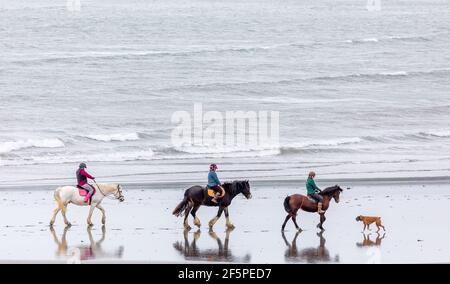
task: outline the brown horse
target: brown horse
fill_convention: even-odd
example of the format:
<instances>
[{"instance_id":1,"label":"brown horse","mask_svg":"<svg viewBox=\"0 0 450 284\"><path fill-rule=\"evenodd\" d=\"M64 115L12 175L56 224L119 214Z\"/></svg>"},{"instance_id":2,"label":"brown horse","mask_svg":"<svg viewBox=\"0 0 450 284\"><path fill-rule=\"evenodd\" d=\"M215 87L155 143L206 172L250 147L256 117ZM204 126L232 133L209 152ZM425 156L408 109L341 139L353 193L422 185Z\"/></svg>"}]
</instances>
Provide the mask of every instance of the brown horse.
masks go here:
<instances>
[{"instance_id":1,"label":"brown horse","mask_svg":"<svg viewBox=\"0 0 450 284\"><path fill-rule=\"evenodd\" d=\"M282 226L282 231L284 231L287 222L291 218L294 223L297 230L301 230L297 223L296 219L297 215L297 211L300 209L307 212L317 212L318 208L317 203L306 196L298 194L292 194L294 195L287 196L284 201L284 208L288 214ZM331 199L335 198L334 199L337 204L339 201L339 195L344 190L337 185L325 189L319 193L323 198L322 210L326 211L329 207ZM325 217L325 213L320 214L320 223L316 226L324 231L324 229L322 225L326 219Z\"/></svg>"}]
</instances>

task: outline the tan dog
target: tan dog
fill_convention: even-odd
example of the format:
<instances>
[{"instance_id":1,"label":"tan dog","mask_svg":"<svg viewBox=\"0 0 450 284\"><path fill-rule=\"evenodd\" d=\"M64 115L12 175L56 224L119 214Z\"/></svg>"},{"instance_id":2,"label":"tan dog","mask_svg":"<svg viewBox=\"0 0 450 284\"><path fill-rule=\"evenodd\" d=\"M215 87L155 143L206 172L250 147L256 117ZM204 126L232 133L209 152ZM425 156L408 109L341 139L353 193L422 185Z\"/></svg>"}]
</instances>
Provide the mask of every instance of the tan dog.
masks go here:
<instances>
[{"instance_id":1,"label":"tan dog","mask_svg":"<svg viewBox=\"0 0 450 284\"><path fill-rule=\"evenodd\" d=\"M365 216L360 215L356 217L356 221L362 221L364 225L364 227L363 231L367 229L370 229L370 225L373 223L375 223L378 229L377 232L380 230L380 226L385 232L385 228L382 224L381 221L381 217L377 217Z\"/></svg>"}]
</instances>

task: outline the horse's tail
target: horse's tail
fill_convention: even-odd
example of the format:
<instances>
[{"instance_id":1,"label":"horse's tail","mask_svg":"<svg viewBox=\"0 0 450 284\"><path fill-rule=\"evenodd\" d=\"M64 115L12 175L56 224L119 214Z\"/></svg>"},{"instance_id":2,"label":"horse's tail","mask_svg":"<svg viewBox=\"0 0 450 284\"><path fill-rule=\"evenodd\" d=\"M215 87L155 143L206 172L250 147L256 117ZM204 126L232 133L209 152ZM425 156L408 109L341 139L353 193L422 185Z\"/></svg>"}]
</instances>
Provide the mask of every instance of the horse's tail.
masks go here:
<instances>
[{"instance_id":1,"label":"horse's tail","mask_svg":"<svg viewBox=\"0 0 450 284\"><path fill-rule=\"evenodd\" d=\"M57 188L54 193L54 198L58 205L60 209L63 209L64 207L64 205L59 194L60 192L60 188Z\"/></svg>"},{"instance_id":2,"label":"horse's tail","mask_svg":"<svg viewBox=\"0 0 450 284\"><path fill-rule=\"evenodd\" d=\"M174 209L172 214L176 216L176 217L180 217L183 216L184 210L187 208L188 204L188 197L185 195L184 199L179 203L175 209Z\"/></svg>"},{"instance_id":3,"label":"horse's tail","mask_svg":"<svg viewBox=\"0 0 450 284\"><path fill-rule=\"evenodd\" d=\"M285 199L283 205L284 203L284 207L287 213L290 213L288 214L292 213L292 210L289 203L290 199L290 196L287 196Z\"/></svg>"}]
</instances>

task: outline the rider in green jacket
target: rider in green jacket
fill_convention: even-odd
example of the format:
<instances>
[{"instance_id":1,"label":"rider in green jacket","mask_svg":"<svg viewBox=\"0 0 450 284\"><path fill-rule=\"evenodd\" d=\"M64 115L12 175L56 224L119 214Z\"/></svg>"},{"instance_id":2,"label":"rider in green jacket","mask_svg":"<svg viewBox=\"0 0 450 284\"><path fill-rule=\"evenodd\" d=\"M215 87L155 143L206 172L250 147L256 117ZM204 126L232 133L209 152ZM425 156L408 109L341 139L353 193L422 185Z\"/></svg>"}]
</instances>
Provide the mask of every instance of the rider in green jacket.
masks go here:
<instances>
[{"instance_id":1,"label":"rider in green jacket","mask_svg":"<svg viewBox=\"0 0 450 284\"><path fill-rule=\"evenodd\" d=\"M315 183L314 179L316 174L314 173L316 172L311 171L306 182L307 194L307 196L313 199L318 202L318 214L322 214L326 212L322 210L322 206L323 198L320 194L321 190Z\"/></svg>"}]
</instances>

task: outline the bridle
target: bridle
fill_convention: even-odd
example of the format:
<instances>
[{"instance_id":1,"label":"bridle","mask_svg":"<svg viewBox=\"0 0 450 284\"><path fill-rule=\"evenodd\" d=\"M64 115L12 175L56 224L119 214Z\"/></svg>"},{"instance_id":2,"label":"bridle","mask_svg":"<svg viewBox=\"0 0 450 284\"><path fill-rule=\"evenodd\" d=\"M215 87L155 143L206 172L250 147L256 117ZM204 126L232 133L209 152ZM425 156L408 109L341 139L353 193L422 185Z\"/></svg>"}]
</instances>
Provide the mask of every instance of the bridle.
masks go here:
<instances>
[{"instance_id":1,"label":"bridle","mask_svg":"<svg viewBox=\"0 0 450 284\"><path fill-rule=\"evenodd\" d=\"M113 194L114 197L110 197L110 195L106 195L101 189L99 185L98 185L95 180L94 183L96 184L97 188L102 195L106 198L113 200L122 200L120 199L124 198L120 189L120 185L117 185L117 189ZM119 195L118 197L115 196L118 191Z\"/></svg>"}]
</instances>

